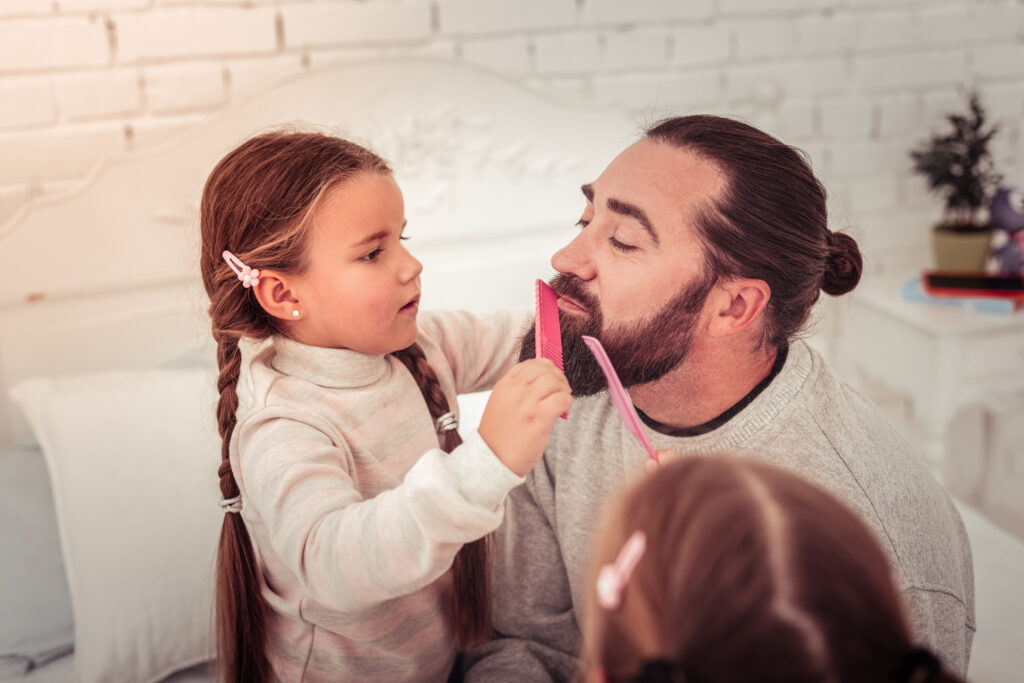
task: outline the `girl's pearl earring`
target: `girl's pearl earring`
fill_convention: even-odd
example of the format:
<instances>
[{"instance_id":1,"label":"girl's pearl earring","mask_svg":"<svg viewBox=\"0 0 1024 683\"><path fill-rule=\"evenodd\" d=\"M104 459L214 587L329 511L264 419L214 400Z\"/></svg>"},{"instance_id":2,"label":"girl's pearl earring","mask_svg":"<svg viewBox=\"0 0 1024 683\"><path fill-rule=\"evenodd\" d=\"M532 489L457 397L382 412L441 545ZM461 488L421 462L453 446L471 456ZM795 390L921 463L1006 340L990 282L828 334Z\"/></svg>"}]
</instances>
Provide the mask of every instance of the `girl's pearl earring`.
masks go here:
<instances>
[{"instance_id":1,"label":"girl's pearl earring","mask_svg":"<svg viewBox=\"0 0 1024 683\"><path fill-rule=\"evenodd\" d=\"M300 310L295 309L292 311L292 315L294 318L298 318L300 314L299 311Z\"/></svg>"}]
</instances>

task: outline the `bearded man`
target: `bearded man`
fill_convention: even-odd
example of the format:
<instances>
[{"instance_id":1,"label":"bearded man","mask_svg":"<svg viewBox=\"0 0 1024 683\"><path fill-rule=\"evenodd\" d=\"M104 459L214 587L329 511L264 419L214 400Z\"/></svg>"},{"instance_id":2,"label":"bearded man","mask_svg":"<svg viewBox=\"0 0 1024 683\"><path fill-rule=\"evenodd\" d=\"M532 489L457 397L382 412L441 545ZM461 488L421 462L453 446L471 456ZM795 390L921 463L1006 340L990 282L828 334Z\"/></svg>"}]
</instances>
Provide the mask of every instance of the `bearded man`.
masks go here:
<instances>
[{"instance_id":1,"label":"bearded man","mask_svg":"<svg viewBox=\"0 0 1024 683\"><path fill-rule=\"evenodd\" d=\"M854 239L828 229L824 189L798 151L743 123L710 115L662 120L618 156L597 179L582 188L586 203L577 237L551 258L558 275L550 283L558 295L566 373L576 398L567 421L558 420L542 461L508 499L505 524L498 532L494 587L495 640L468 654L466 676L469 681L568 681L576 667L592 535L605 503L644 469L646 454L620 420L599 369L579 337L584 333L601 339L656 447L685 455L725 452L755 456L796 472L844 500L866 521L889 556L917 638L955 672L966 672L974 629L973 573L968 539L950 496L876 408L840 381L800 335L820 291L837 296L851 291L860 279L861 257ZM532 329L523 338L522 357L534 356Z\"/></svg>"}]
</instances>

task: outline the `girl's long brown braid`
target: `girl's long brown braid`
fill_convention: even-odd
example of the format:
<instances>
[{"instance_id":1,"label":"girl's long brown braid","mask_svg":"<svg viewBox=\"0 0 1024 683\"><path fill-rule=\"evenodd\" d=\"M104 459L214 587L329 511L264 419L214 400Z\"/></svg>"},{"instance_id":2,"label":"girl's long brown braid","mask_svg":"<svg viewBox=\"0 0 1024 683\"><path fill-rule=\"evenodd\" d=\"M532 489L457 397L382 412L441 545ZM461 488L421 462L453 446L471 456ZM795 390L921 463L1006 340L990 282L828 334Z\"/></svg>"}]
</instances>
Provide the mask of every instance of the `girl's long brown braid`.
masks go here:
<instances>
[{"instance_id":1,"label":"girl's long brown braid","mask_svg":"<svg viewBox=\"0 0 1024 683\"><path fill-rule=\"evenodd\" d=\"M463 651L487 640L491 634L489 565L491 536L489 535L461 547L455 558L452 570L454 587L450 607L451 622L458 648ZM393 354L409 371L419 387L432 417L435 421L450 410L449 403L434 372L418 344L413 345ZM463 442L456 428L443 432L440 436L441 448L449 453Z\"/></svg>"},{"instance_id":2,"label":"girl's long brown braid","mask_svg":"<svg viewBox=\"0 0 1024 683\"><path fill-rule=\"evenodd\" d=\"M226 681L264 682L272 680L270 662L261 648L247 652L239 648L242 643L265 643L267 619L265 602L260 591L261 581L255 555L250 538L240 514L226 514L221 530L222 538L218 548L217 594L237 596L233 601L222 600L218 608L225 612L217 621L217 640L219 648L219 665ZM240 491L232 471L229 455L230 436L235 426L238 401L236 389L241 360L236 337L222 333L217 339L217 352L220 371L217 382L220 395L217 406L219 431L222 438L221 464L218 469L220 492L225 500L238 496Z\"/></svg>"}]
</instances>

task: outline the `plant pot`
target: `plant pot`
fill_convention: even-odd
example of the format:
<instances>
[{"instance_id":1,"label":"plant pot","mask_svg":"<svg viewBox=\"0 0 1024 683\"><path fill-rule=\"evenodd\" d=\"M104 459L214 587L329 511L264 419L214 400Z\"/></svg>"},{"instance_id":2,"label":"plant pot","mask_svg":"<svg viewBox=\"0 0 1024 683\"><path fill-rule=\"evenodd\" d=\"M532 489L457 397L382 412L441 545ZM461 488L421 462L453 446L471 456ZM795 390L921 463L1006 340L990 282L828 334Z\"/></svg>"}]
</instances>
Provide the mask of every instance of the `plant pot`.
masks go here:
<instances>
[{"instance_id":1,"label":"plant pot","mask_svg":"<svg viewBox=\"0 0 1024 683\"><path fill-rule=\"evenodd\" d=\"M989 228L967 231L950 229L940 225L935 227L932 232L932 246L936 270L947 271L983 271L989 254L993 230Z\"/></svg>"}]
</instances>

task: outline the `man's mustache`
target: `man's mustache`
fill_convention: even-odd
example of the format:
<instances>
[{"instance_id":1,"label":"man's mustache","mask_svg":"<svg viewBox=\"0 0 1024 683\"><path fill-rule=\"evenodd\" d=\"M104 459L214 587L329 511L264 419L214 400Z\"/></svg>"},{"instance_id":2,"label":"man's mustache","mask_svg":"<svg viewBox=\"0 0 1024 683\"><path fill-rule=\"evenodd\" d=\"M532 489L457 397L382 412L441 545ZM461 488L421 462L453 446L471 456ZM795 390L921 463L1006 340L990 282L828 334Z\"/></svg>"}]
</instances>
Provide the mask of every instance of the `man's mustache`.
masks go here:
<instances>
[{"instance_id":1,"label":"man's mustache","mask_svg":"<svg viewBox=\"0 0 1024 683\"><path fill-rule=\"evenodd\" d=\"M557 274L548 283L558 296L570 299L592 314L600 308L596 298L587 291L582 280L578 276L563 274Z\"/></svg>"}]
</instances>

